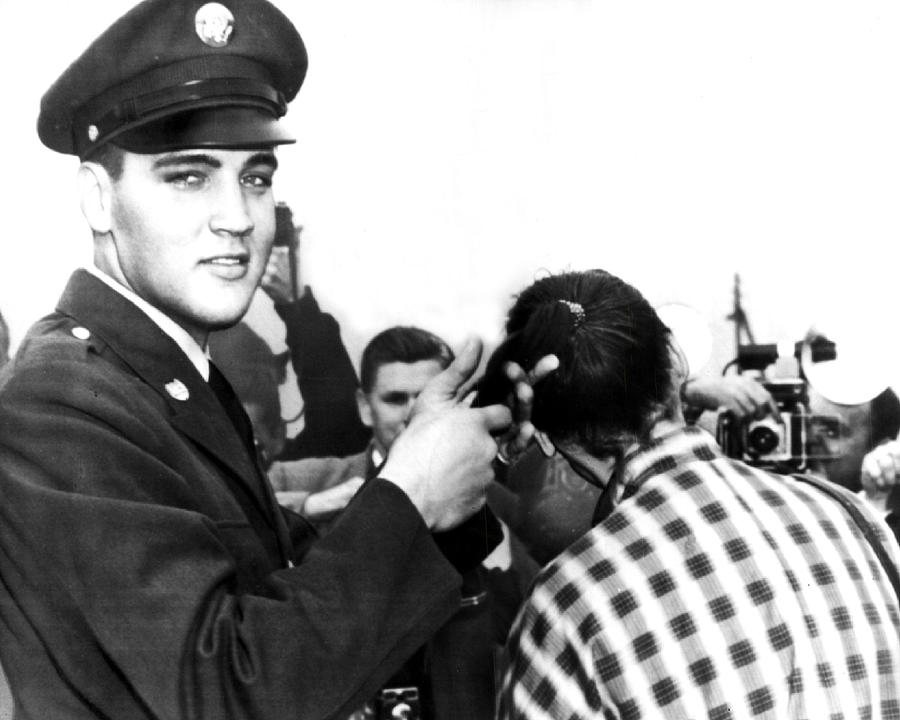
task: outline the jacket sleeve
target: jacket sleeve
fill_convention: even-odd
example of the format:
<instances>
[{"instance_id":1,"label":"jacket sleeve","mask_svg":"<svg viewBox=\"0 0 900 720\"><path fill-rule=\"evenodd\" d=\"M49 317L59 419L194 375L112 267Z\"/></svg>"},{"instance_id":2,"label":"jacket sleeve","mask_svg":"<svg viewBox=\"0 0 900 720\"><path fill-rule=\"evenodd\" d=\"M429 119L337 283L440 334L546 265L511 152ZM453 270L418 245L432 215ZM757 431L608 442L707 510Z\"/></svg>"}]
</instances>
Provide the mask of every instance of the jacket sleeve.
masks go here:
<instances>
[{"instance_id":1,"label":"jacket sleeve","mask_svg":"<svg viewBox=\"0 0 900 720\"><path fill-rule=\"evenodd\" d=\"M280 459L289 460L311 457L343 456L362 451L370 438L370 431L359 419L355 394L358 387L356 372L341 338L339 325L331 315L321 311L308 286L303 296L293 303L276 305L275 310L286 325L286 341L304 404L304 429L295 437L288 441Z\"/></svg>"},{"instance_id":2,"label":"jacket sleeve","mask_svg":"<svg viewBox=\"0 0 900 720\"><path fill-rule=\"evenodd\" d=\"M273 569L251 588L243 586L234 554L246 545L251 560L258 537L239 517L214 516L197 487L208 479L185 476L172 452L172 430L149 401L117 378L36 367L31 378L0 395L0 565L3 620L18 642L46 653L56 674L107 717L132 717L103 687L125 687L149 718L330 718L345 715L364 700L450 616L459 603L459 576L441 556L416 510L400 489L384 479L367 484L326 538L315 544L297 567Z\"/></svg>"}]
</instances>

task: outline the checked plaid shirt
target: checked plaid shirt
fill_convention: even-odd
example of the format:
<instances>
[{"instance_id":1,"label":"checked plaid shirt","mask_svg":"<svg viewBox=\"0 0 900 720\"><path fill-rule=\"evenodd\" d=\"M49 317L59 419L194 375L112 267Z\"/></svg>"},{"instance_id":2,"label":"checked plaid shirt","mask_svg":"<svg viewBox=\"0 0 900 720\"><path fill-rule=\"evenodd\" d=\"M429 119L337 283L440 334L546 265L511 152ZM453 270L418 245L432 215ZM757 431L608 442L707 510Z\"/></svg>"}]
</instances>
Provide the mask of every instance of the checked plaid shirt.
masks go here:
<instances>
[{"instance_id":1,"label":"checked plaid shirt","mask_svg":"<svg viewBox=\"0 0 900 720\"><path fill-rule=\"evenodd\" d=\"M805 483L759 470L723 456L712 438L701 429L684 428L625 458L623 499L610 516L595 527L540 573L508 639L509 660L498 704L500 720L698 718L713 720L752 718L821 720L900 719L900 610L891 585L861 532L839 504ZM896 561L900 556L896 542L883 532L886 549Z\"/></svg>"}]
</instances>

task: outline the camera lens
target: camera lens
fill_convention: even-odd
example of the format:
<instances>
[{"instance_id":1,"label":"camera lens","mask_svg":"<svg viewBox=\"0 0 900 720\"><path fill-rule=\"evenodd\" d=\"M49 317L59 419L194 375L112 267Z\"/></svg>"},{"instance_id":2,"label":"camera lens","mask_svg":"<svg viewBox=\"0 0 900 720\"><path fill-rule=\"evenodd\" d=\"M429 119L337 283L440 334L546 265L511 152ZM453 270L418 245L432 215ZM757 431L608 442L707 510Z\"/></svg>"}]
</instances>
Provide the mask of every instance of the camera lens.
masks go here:
<instances>
[{"instance_id":1,"label":"camera lens","mask_svg":"<svg viewBox=\"0 0 900 720\"><path fill-rule=\"evenodd\" d=\"M748 449L758 454L763 455L770 453L778 447L779 443L779 436L772 428L765 425L758 425L751 429L747 437Z\"/></svg>"}]
</instances>

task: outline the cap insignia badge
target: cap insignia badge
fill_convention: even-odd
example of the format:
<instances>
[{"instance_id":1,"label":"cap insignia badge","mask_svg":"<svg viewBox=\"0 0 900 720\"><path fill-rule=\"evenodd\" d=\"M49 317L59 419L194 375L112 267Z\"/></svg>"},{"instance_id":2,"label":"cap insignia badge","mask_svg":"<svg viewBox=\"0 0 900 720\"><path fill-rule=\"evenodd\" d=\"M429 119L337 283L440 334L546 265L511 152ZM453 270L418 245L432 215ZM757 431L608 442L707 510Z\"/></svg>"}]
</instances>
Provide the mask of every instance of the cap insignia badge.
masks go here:
<instances>
[{"instance_id":1,"label":"cap insignia badge","mask_svg":"<svg viewBox=\"0 0 900 720\"><path fill-rule=\"evenodd\" d=\"M220 48L228 44L234 28L234 17L230 10L220 3L210 2L199 8L195 16L195 31L202 42L211 47Z\"/></svg>"},{"instance_id":2,"label":"cap insignia badge","mask_svg":"<svg viewBox=\"0 0 900 720\"><path fill-rule=\"evenodd\" d=\"M166 384L165 388L169 395L176 400L183 401L181 402L189 400L190 394L188 389L183 382L177 379L174 379Z\"/></svg>"}]
</instances>

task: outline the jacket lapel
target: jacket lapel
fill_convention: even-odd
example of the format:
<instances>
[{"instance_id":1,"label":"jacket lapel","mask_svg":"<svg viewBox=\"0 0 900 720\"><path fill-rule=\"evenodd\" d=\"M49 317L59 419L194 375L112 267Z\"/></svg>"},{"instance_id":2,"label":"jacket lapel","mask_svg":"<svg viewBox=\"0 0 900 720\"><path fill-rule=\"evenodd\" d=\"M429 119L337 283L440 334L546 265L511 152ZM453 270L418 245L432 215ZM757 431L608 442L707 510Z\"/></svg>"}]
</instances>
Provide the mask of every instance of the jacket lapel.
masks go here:
<instances>
[{"instance_id":1,"label":"jacket lapel","mask_svg":"<svg viewBox=\"0 0 900 720\"><path fill-rule=\"evenodd\" d=\"M209 386L178 345L133 303L84 270L78 270L72 276L59 302L57 310L73 318L99 338L137 375L161 396L169 408L171 424L189 438L239 479L259 505L263 515L274 525L273 510L265 479L255 461L247 454L243 441Z\"/></svg>"}]
</instances>

